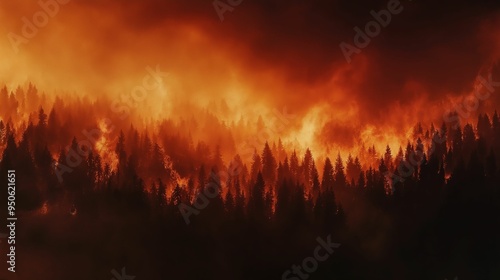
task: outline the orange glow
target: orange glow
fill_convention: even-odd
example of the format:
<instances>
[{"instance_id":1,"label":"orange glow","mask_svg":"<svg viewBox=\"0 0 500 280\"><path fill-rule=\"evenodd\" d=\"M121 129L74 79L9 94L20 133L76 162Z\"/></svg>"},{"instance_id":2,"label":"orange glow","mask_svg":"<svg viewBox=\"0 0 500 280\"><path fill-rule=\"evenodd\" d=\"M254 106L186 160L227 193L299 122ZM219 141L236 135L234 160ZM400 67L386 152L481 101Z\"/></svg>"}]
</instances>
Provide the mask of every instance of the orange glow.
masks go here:
<instances>
[{"instance_id":1,"label":"orange glow","mask_svg":"<svg viewBox=\"0 0 500 280\"><path fill-rule=\"evenodd\" d=\"M381 74L384 62L379 50L363 52L350 64L332 59L330 51L313 44L305 60L298 50L290 49L286 43L272 42L265 48L259 39L268 37L262 31L242 29L246 25L223 25L202 14L176 15L168 10L179 8L173 1L166 1L157 7L155 2L149 8L169 16L151 19L138 17L136 4L125 4L117 13L102 15L102 10L116 10L113 3L84 3L69 1L28 43L19 45L19 51L16 55L9 40L1 40L0 84L8 86L9 94L15 94L18 84L26 91L31 81L43 97L38 104L29 107L29 99L19 105L17 113L9 115L15 128L27 126L29 120L37 121L37 111L41 105L48 114L52 108L68 113L59 117L61 123L98 126L102 133L95 145L103 161L116 170L118 161L114 150L119 130L126 132L131 124L140 131L152 134L155 141L160 139L159 124L164 121L170 122L165 127L170 133L191 141L193 146L203 141L213 151L218 144L226 163L239 153L248 165L253 154L238 149L246 142L249 149L261 152L266 141L273 145L281 139L287 151L296 150L300 158L309 147L317 161L340 154L345 161L349 154L358 155L365 149L374 146L378 157L382 156L388 144L394 156L413 137L412 130L418 120L427 129L432 122L437 129L443 121L443 114L472 92L478 76L490 74L498 61L498 48L486 48L487 58L472 67L477 73L467 73L469 80L460 88L443 89L436 86L443 81L426 81L427 72L438 75L438 71L429 67L413 76L394 78L394 88L384 87L385 76L396 75L402 66L398 62L390 74ZM22 17L31 15L40 9L36 2L4 2L0 6L0 33L22 33ZM157 67L167 74L155 88L146 90L145 96L139 101L133 99L133 90L144 83L150 73L146 69ZM480 23L479 45L498 46L497 19ZM462 121L475 122L479 111L493 111L498 95L481 103L480 108ZM294 118L284 120L273 112L282 112L284 107ZM86 106L96 108L84 116L73 113ZM73 136L82 139L82 135L76 126L62 142ZM110 118L116 129L110 131L102 118ZM363 165L375 165L377 159L361 158ZM55 97L63 99L66 105L60 107ZM122 109L114 110L126 107L127 115L122 119ZM245 38L236 36L244 32Z\"/></svg>"}]
</instances>

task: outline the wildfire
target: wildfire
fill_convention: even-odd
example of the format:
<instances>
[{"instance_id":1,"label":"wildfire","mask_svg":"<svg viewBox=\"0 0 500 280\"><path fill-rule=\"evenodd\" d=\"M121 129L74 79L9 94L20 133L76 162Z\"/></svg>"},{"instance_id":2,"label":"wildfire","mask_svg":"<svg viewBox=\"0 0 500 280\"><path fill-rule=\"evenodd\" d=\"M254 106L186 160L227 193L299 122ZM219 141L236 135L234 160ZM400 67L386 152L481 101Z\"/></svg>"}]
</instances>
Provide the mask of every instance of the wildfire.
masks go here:
<instances>
[{"instance_id":1,"label":"wildfire","mask_svg":"<svg viewBox=\"0 0 500 280\"><path fill-rule=\"evenodd\" d=\"M440 128L444 114L477 88L480 75L486 79L497 67L498 48L491 47L487 61L476 61L463 73L462 68L450 74L449 80L441 81L442 73L433 60L415 70L405 65L415 61L393 61L394 57L411 57L407 55L382 55L385 51L370 43L370 50L360 54L350 63L336 60L330 49L346 38L333 35L336 40L319 40L303 45L311 38L294 40L286 37L275 39L275 32L257 29L247 29L248 21L235 22L235 26L220 24L197 14L172 18L173 13L164 18L139 17L133 29L125 20L136 13L135 5L124 4L116 14L96 18L93 25L83 20L90 14L101 14L100 5L72 2L61 7L60 12L26 44L19 45L19 54L12 56L12 46L0 42L0 53L4 55L0 73L8 90L0 96L0 117L5 123L10 119L16 130L16 143L22 139L21 133L31 122L36 125L38 120L38 110L43 107L47 116L53 108L56 118L48 117L48 126L96 123L83 120L85 115L96 115L100 135L92 144L103 160L115 171L119 162L115 150L119 131L128 131L131 124L142 133L151 135L151 140L161 143L166 135L178 137L194 147L206 145L206 158L210 158L218 145L226 163L239 153L248 168L255 149L260 154L266 142L277 146L280 141L286 151L295 151L301 158L307 149L311 149L319 168L326 157L335 158L338 153L345 162L349 155L359 156L363 166L376 165L388 145L393 156L410 141L414 141L413 129L417 121L421 121L427 129L431 123ZM23 29L21 18L32 15L41 8L36 3L6 2L0 5L0 13L6 21L0 28L6 34L14 31L21 34ZM492 111L498 102L498 95L491 95L490 99L481 101L476 110L469 111L459 120L472 122L480 111ZM490 23L481 23L482 36L478 44L498 45L497 26ZM68 135L57 135L57 129L52 129L50 137L62 136L61 144L50 147L54 158L59 154L57 148L67 146L73 137L84 138L76 128L69 130ZM459 56L438 56L453 66ZM428 138L422 140L427 147L431 143ZM152 14L166 12L156 8ZM112 1L103 6L114 7ZM4 149L6 143L0 143L0 150ZM106 27L97 30L94 24ZM171 152L177 148L163 147ZM109 30L113 30L111 43ZM333 45L322 45L326 41Z\"/></svg>"},{"instance_id":2,"label":"wildfire","mask_svg":"<svg viewBox=\"0 0 500 280\"><path fill-rule=\"evenodd\" d=\"M107 138L112 131L110 131L110 125L108 121L104 120L100 120L98 124L101 135L95 145L95 149L99 154L103 162L109 164L112 169L116 169L118 163L118 159L113 147L113 145L116 143Z\"/></svg>"}]
</instances>

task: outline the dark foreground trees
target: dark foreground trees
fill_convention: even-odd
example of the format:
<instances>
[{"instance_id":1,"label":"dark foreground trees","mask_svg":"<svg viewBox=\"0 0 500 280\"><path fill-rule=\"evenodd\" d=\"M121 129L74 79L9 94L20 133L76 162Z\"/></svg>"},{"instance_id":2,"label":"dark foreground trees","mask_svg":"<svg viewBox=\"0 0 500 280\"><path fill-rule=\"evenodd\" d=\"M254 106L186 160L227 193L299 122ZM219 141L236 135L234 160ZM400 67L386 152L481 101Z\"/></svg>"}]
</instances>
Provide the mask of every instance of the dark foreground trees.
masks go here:
<instances>
[{"instance_id":1,"label":"dark foreground trees","mask_svg":"<svg viewBox=\"0 0 500 280\"><path fill-rule=\"evenodd\" d=\"M458 275L460 279L500 279L500 123L496 112L492 117L480 115L477 126L468 125L455 129L443 125L438 131L433 126L426 132L420 125L413 140L395 154L389 149L370 166L361 166L361 155L348 158L345 164L340 156L317 163L309 149L301 156L295 151L284 151L280 141L278 147L266 143L247 165L237 154L232 162L224 163L219 146L213 149L201 142L194 146L172 135L151 135L131 127L127 133L117 131L116 145L105 153L95 147L84 147L77 137L69 138L65 148L49 135L60 124L62 136L67 133L53 109L48 117L41 108L37 121L16 132L11 122L0 122L1 175L10 169L17 169L17 208L25 223L19 230L20 262L25 280L44 275L46 279L66 279L79 270L85 279L109 277L109 271L125 266L130 273L142 279L280 279L284 271L311 255L318 237L330 237L342 246L310 275L311 279L449 279ZM181 203L197 210L189 217L189 226L179 207ZM213 196L199 202L209 183L216 187ZM70 167L67 160L74 151L80 151L80 157ZM57 264L57 271L43 269ZM45 258L38 267L40 251ZM103 158L111 154L116 163ZM63 165L69 168L59 177ZM368 153L377 154L373 147Z\"/></svg>"}]
</instances>

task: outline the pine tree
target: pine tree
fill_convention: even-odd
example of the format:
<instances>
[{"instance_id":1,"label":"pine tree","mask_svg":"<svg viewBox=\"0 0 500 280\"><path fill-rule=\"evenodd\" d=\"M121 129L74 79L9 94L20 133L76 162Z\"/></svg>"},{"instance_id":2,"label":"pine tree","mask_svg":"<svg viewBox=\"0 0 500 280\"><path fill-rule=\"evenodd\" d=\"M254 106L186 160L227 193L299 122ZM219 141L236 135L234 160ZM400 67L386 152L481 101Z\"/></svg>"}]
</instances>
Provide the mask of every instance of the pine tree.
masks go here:
<instances>
[{"instance_id":1,"label":"pine tree","mask_svg":"<svg viewBox=\"0 0 500 280\"><path fill-rule=\"evenodd\" d=\"M47 116L44 111L43 108L44 107L40 107L39 113L38 116L39 116L38 123L38 127L45 127L47 124Z\"/></svg>"},{"instance_id":2,"label":"pine tree","mask_svg":"<svg viewBox=\"0 0 500 280\"><path fill-rule=\"evenodd\" d=\"M125 173L127 169L126 167L127 165L127 155L125 151L125 137L123 131L120 131L120 133L118 141L115 148L115 152L117 156L118 160L118 166L117 170L118 184L121 187L124 182L125 178Z\"/></svg>"},{"instance_id":3,"label":"pine tree","mask_svg":"<svg viewBox=\"0 0 500 280\"><path fill-rule=\"evenodd\" d=\"M262 221L266 220L266 208L265 187L265 183L262 176L262 172L258 172L257 176L256 181L252 188L249 203L249 213L250 217L255 219L258 221Z\"/></svg>"},{"instance_id":4,"label":"pine tree","mask_svg":"<svg viewBox=\"0 0 500 280\"><path fill-rule=\"evenodd\" d=\"M324 192L328 190L333 190L334 184L334 172L333 167L329 158L327 157L325 161L322 180L321 185L321 191Z\"/></svg>"},{"instance_id":5,"label":"pine tree","mask_svg":"<svg viewBox=\"0 0 500 280\"><path fill-rule=\"evenodd\" d=\"M312 189L313 199L316 201L319 195L321 187L319 180L319 176L314 160L312 163L311 171L312 185Z\"/></svg>"},{"instance_id":6,"label":"pine tree","mask_svg":"<svg viewBox=\"0 0 500 280\"><path fill-rule=\"evenodd\" d=\"M349 181L354 180L355 177L356 179L356 169L352 155L349 153L346 165L346 176Z\"/></svg>"},{"instance_id":7,"label":"pine tree","mask_svg":"<svg viewBox=\"0 0 500 280\"><path fill-rule=\"evenodd\" d=\"M391 149L388 144L386 147L386 151L384 155L384 160L385 164L388 168L389 170L393 170L393 162Z\"/></svg>"},{"instance_id":8,"label":"pine tree","mask_svg":"<svg viewBox=\"0 0 500 280\"><path fill-rule=\"evenodd\" d=\"M166 187L162 180L160 179L158 179L158 187L157 191L156 196L157 205L162 209L166 207L167 203L166 191Z\"/></svg>"},{"instance_id":9,"label":"pine tree","mask_svg":"<svg viewBox=\"0 0 500 280\"><path fill-rule=\"evenodd\" d=\"M152 156L149 165L149 171L151 175L150 176L154 178L170 179L165 175L167 175L167 171L165 165L165 157L163 151L160 146L156 143L154 143L153 146ZM171 182L166 182L169 183Z\"/></svg>"},{"instance_id":10,"label":"pine tree","mask_svg":"<svg viewBox=\"0 0 500 280\"><path fill-rule=\"evenodd\" d=\"M311 152L308 148L305 153L304 158L302 163L303 177L303 182L305 186L305 189L309 190L311 188L313 179L312 176L312 167L314 163L313 157Z\"/></svg>"},{"instance_id":11,"label":"pine tree","mask_svg":"<svg viewBox=\"0 0 500 280\"><path fill-rule=\"evenodd\" d=\"M457 154L461 153L462 151L463 141L462 136L462 132L460 127L458 127L454 132L452 143L453 152Z\"/></svg>"},{"instance_id":12,"label":"pine tree","mask_svg":"<svg viewBox=\"0 0 500 280\"><path fill-rule=\"evenodd\" d=\"M476 139L473 127L469 124L464 125L463 134L463 142L462 153L467 164L470 157L472 153L476 148Z\"/></svg>"},{"instance_id":13,"label":"pine tree","mask_svg":"<svg viewBox=\"0 0 500 280\"><path fill-rule=\"evenodd\" d=\"M266 185L270 186L275 183L276 177L276 170L277 168L276 161L268 144L266 141L264 149L262 153L262 173L264 180L266 183Z\"/></svg>"},{"instance_id":14,"label":"pine tree","mask_svg":"<svg viewBox=\"0 0 500 280\"><path fill-rule=\"evenodd\" d=\"M361 171L359 175L357 186L360 190L363 190L366 186L365 178L365 174L364 171Z\"/></svg>"},{"instance_id":15,"label":"pine tree","mask_svg":"<svg viewBox=\"0 0 500 280\"><path fill-rule=\"evenodd\" d=\"M335 163L334 178L334 186L337 188L345 188L347 185L347 179L344 170L343 162L339 153Z\"/></svg>"},{"instance_id":16,"label":"pine tree","mask_svg":"<svg viewBox=\"0 0 500 280\"><path fill-rule=\"evenodd\" d=\"M259 174L262 170L262 164L260 156L258 154L255 149L255 151L254 152L252 165L251 166L251 181L255 182L255 181L257 178L258 172Z\"/></svg>"},{"instance_id":17,"label":"pine tree","mask_svg":"<svg viewBox=\"0 0 500 280\"><path fill-rule=\"evenodd\" d=\"M207 182L207 176L204 165L201 165L199 169L198 176L198 182L197 193L203 193L205 186L205 185Z\"/></svg>"},{"instance_id":18,"label":"pine tree","mask_svg":"<svg viewBox=\"0 0 500 280\"><path fill-rule=\"evenodd\" d=\"M170 200L170 204L174 206L178 206L180 203L185 202L182 196L182 190L178 183L172 192L171 198Z\"/></svg>"},{"instance_id":19,"label":"pine tree","mask_svg":"<svg viewBox=\"0 0 500 280\"><path fill-rule=\"evenodd\" d=\"M295 150L294 150L291 156L290 161L290 172L293 180L298 180L296 179L300 178L299 169L299 163L297 155Z\"/></svg>"}]
</instances>

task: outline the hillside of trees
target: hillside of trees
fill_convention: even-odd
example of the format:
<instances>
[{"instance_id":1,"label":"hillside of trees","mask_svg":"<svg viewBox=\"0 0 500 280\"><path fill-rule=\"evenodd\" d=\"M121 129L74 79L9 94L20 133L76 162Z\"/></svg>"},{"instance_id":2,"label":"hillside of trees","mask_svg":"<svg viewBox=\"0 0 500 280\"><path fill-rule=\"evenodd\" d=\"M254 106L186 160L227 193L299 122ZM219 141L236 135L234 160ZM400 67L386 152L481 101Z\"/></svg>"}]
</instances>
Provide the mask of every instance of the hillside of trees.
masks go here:
<instances>
[{"instance_id":1,"label":"hillside of trees","mask_svg":"<svg viewBox=\"0 0 500 280\"><path fill-rule=\"evenodd\" d=\"M281 279L284 272L311 255L319 237L329 237L341 246L307 278L292 276L283 279L444 279L500 279L500 121L498 113L480 114L476 123L457 125L443 123L440 127L416 125L413 139L397 151L368 149L365 155L351 155L346 159L334 153L319 163L309 149L303 155L288 149L277 139L271 139L260 147L256 147L249 162L239 155L231 131L212 115L205 115L217 124L209 132L225 140L194 143L187 130L195 125L191 119L181 123L167 120L137 129L129 121L111 118L114 128L103 141L102 134L90 137L81 131L103 126L99 122L106 101L66 100L59 98L50 103L31 84L28 89L9 92L5 87L0 92L0 174L6 175L8 169L17 171L16 202L19 219L18 235L18 279L112 279L111 270L125 267L128 274L140 279ZM234 151L231 160L224 160L223 152ZM1 195L2 205L7 205L5 193ZM7 244L1 243L2 252Z\"/></svg>"}]
</instances>

